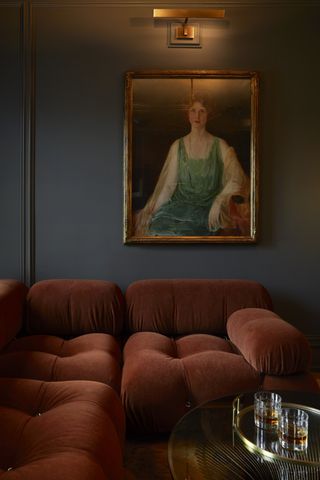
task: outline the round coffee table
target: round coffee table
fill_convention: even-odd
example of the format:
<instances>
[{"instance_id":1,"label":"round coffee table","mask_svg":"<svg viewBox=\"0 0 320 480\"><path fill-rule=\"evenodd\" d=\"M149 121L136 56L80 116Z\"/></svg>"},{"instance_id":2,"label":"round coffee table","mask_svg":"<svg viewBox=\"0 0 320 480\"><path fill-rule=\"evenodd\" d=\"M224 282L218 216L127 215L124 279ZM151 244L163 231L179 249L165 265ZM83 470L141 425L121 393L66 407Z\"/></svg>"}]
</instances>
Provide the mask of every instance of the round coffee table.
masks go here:
<instances>
[{"instance_id":1,"label":"round coffee table","mask_svg":"<svg viewBox=\"0 0 320 480\"><path fill-rule=\"evenodd\" d=\"M272 479L285 480L320 480L320 467L283 460L267 458L254 451L250 451L233 427L233 402L235 397L230 397L209 402L194 409L187 414L177 423L170 436L168 447L168 456L171 473L174 480L268 480ZM285 392L280 392L283 401L320 409L320 395L315 393ZM241 400L244 404L249 405L253 403L253 393L242 395ZM320 422L319 425L319 436L315 440L320 450Z\"/></svg>"}]
</instances>

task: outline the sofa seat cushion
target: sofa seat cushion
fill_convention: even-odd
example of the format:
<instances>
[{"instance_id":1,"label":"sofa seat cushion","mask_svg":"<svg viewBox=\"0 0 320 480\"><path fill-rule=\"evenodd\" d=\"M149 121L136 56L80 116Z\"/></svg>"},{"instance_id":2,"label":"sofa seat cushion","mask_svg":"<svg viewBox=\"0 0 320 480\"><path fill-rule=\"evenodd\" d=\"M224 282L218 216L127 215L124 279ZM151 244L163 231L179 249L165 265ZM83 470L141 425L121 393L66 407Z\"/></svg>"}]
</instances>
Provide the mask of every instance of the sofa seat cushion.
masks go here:
<instances>
[{"instance_id":1,"label":"sofa seat cushion","mask_svg":"<svg viewBox=\"0 0 320 480\"><path fill-rule=\"evenodd\" d=\"M191 408L209 400L242 392L257 389L260 382L260 375L246 362L244 358L233 351L232 347L228 341L212 335L202 334L195 334L177 338L171 338L155 332L138 332L129 337L124 347L124 362L122 379L121 394L127 417L127 429L145 433L170 431L178 420Z\"/></svg>"},{"instance_id":2,"label":"sofa seat cushion","mask_svg":"<svg viewBox=\"0 0 320 480\"><path fill-rule=\"evenodd\" d=\"M319 386L315 377L313 373L308 372L299 374L283 376L273 375L265 375L263 378L263 382L261 388L264 390L268 390L273 391L277 390L290 391L311 392L315 392L319 393Z\"/></svg>"},{"instance_id":3,"label":"sofa seat cushion","mask_svg":"<svg viewBox=\"0 0 320 480\"><path fill-rule=\"evenodd\" d=\"M123 478L123 465L124 415L120 400L112 388L97 382L80 381L48 383L34 380L0 378L0 470L2 479L44 480L86 480L90 479L101 480L119 480Z\"/></svg>"},{"instance_id":4,"label":"sofa seat cushion","mask_svg":"<svg viewBox=\"0 0 320 480\"><path fill-rule=\"evenodd\" d=\"M80 380L93 380L108 384L120 393L121 375L121 366L122 356L119 344L114 337L108 334L93 333L80 336L70 340L65 340L55 336L39 335L24 337L14 340L0 353L0 377L13 377L28 378L49 381Z\"/></svg>"}]
</instances>

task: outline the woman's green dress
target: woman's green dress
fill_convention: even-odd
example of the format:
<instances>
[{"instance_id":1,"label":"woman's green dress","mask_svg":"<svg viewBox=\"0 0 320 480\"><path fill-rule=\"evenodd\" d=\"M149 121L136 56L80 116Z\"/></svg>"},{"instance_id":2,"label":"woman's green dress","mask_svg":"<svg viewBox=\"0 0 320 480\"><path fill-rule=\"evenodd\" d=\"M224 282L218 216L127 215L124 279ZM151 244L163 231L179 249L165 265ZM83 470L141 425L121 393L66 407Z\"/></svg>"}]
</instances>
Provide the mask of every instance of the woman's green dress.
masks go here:
<instances>
[{"instance_id":1,"label":"woman's green dress","mask_svg":"<svg viewBox=\"0 0 320 480\"><path fill-rule=\"evenodd\" d=\"M214 235L217 233L208 230L208 215L213 202L216 197L222 189L223 167L223 163L219 143L219 138L215 136L211 149L207 158L199 159L193 159L188 157L183 139L179 139L178 154L178 176L177 185L173 194L169 201L162 205L158 211L153 215L149 228L149 235L162 235L173 236L177 235L186 236L193 236Z\"/></svg>"}]
</instances>

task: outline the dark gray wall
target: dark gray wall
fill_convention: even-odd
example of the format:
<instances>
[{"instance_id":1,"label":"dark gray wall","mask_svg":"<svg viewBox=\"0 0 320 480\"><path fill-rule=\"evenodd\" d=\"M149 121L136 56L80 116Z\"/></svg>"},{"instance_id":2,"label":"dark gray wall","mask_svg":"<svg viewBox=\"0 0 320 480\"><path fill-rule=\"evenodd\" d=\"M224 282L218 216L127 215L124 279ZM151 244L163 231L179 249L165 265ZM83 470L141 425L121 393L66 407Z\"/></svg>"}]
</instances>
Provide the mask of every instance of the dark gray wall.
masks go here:
<instances>
[{"instance_id":1,"label":"dark gray wall","mask_svg":"<svg viewBox=\"0 0 320 480\"><path fill-rule=\"evenodd\" d=\"M309 335L320 335L319 315L320 172L319 97L320 5L316 2L221 2L226 9L226 20L202 23L202 49L168 49L166 45L167 29L165 22L153 23L152 10L163 2L120 2L72 5L60 2L49 5L34 4L31 12L32 26L35 37L36 81L35 114L35 275L35 279L71 277L111 279L124 289L133 280L144 278L248 278L262 282L272 294L277 311ZM260 100L260 181L261 185L259 242L255 245L122 245L124 74L127 70L155 69L238 69L259 71L261 77ZM1 101L7 106L6 113L1 109L1 131L5 133L1 155L1 243L0 256L1 276L21 277L20 254L20 149L19 98L17 12L9 8L1 8L1 35L7 40L1 47L1 69L7 72L1 79Z\"/></svg>"},{"instance_id":2,"label":"dark gray wall","mask_svg":"<svg viewBox=\"0 0 320 480\"><path fill-rule=\"evenodd\" d=\"M22 257L20 248L22 243L21 214L22 167L22 91L20 56L20 8L16 5L0 5L0 277L7 277L20 278Z\"/></svg>"}]
</instances>

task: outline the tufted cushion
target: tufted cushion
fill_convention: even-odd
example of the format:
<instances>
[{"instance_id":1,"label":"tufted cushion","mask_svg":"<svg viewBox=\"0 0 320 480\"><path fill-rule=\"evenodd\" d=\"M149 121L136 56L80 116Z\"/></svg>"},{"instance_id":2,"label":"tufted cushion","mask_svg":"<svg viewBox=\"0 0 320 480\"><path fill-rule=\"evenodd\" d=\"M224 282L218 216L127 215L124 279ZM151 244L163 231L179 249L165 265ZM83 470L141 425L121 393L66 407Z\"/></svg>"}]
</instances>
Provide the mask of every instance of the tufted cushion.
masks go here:
<instances>
[{"instance_id":1,"label":"tufted cushion","mask_svg":"<svg viewBox=\"0 0 320 480\"><path fill-rule=\"evenodd\" d=\"M143 280L132 283L126 291L127 315L126 321L129 332L148 331L157 332L166 335L183 335L197 333L206 333L216 335L225 335L227 318L236 310L248 307L272 308L270 296L264 287L256 282L244 280L225 280L177 279L169 280Z\"/></svg>"},{"instance_id":2,"label":"tufted cushion","mask_svg":"<svg viewBox=\"0 0 320 480\"><path fill-rule=\"evenodd\" d=\"M22 283L15 280L0 280L0 349L4 347L18 332L20 330L22 323L22 317L24 301L28 291L28 288Z\"/></svg>"},{"instance_id":3,"label":"tufted cushion","mask_svg":"<svg viewBox=\"0 0 320 480\"><path fill-rule=\"evenodd\" d=\"M124 416L119 398L111 388L100 383L81 381L47 383L33 380L11 379L0 378L0 470L2 479L44 480L58 480L62 479L75 480L118 480L123 479L122 452L124 433Z\"/></svg>"},{"instance_id":4,"label":"tufted cushion","mask_svg":"<svg viewBox=\"0 0 320 480\"><path fill-rule=\"evenodd\" d=\"M103 332L118 336L122 332L124 311L124 299L120 289L115 283L99 280L68 280L47 280L38 282L31 287L27 296L26 329L28 334L46 334L62 336L74 336L92 332Z\"/></svg>"},{"instance_id":5,"label":"tufted cushion","mask_svg":"<svg viewBox=\"0 0 320 480\"><path fill-rule=\"evenodd\" d=\"M228 334L230 339L237 347L246 360L258 371L266 374L275 375L289 375L295 373L305 372L309 369L311 361L311 349L305 336L297 329L274 313L266 309L248 308L233 313L228 320L227 327Z\"/></svg>"},{"instance_id":6,"label":"tufted cushion","mask_svg":"<svg viewBox=\"0 0 320 480\"><path fill-rule=\"evenodd\" d=\"M117 341L111 335L105 334L93 333L77 337L71 340L66 340L53 336L39 335L20 338L11 342L0 354L0 376L11 377L31 378L48 381L67 380L93 380L105 383L113 387L116 391L120 391L122 355Z\"/></svg>"},{"instance_id":7,"label":"tufted cushion","mask_svg":"<svg viewBox=\"0 0 320 480\"><path fill-rule=\"evenodd\" d=\"M180 417L191 408L205 401L244 391L258 389L260 376L240 355L234 353L228 341L214 336L203 334L190 335L175 339L153 332L139 332L130 337L124 347L124 363L122 379L122 399L125 407L129 429L145 433L170 431Z\"/></svg>"}]
</instances>

